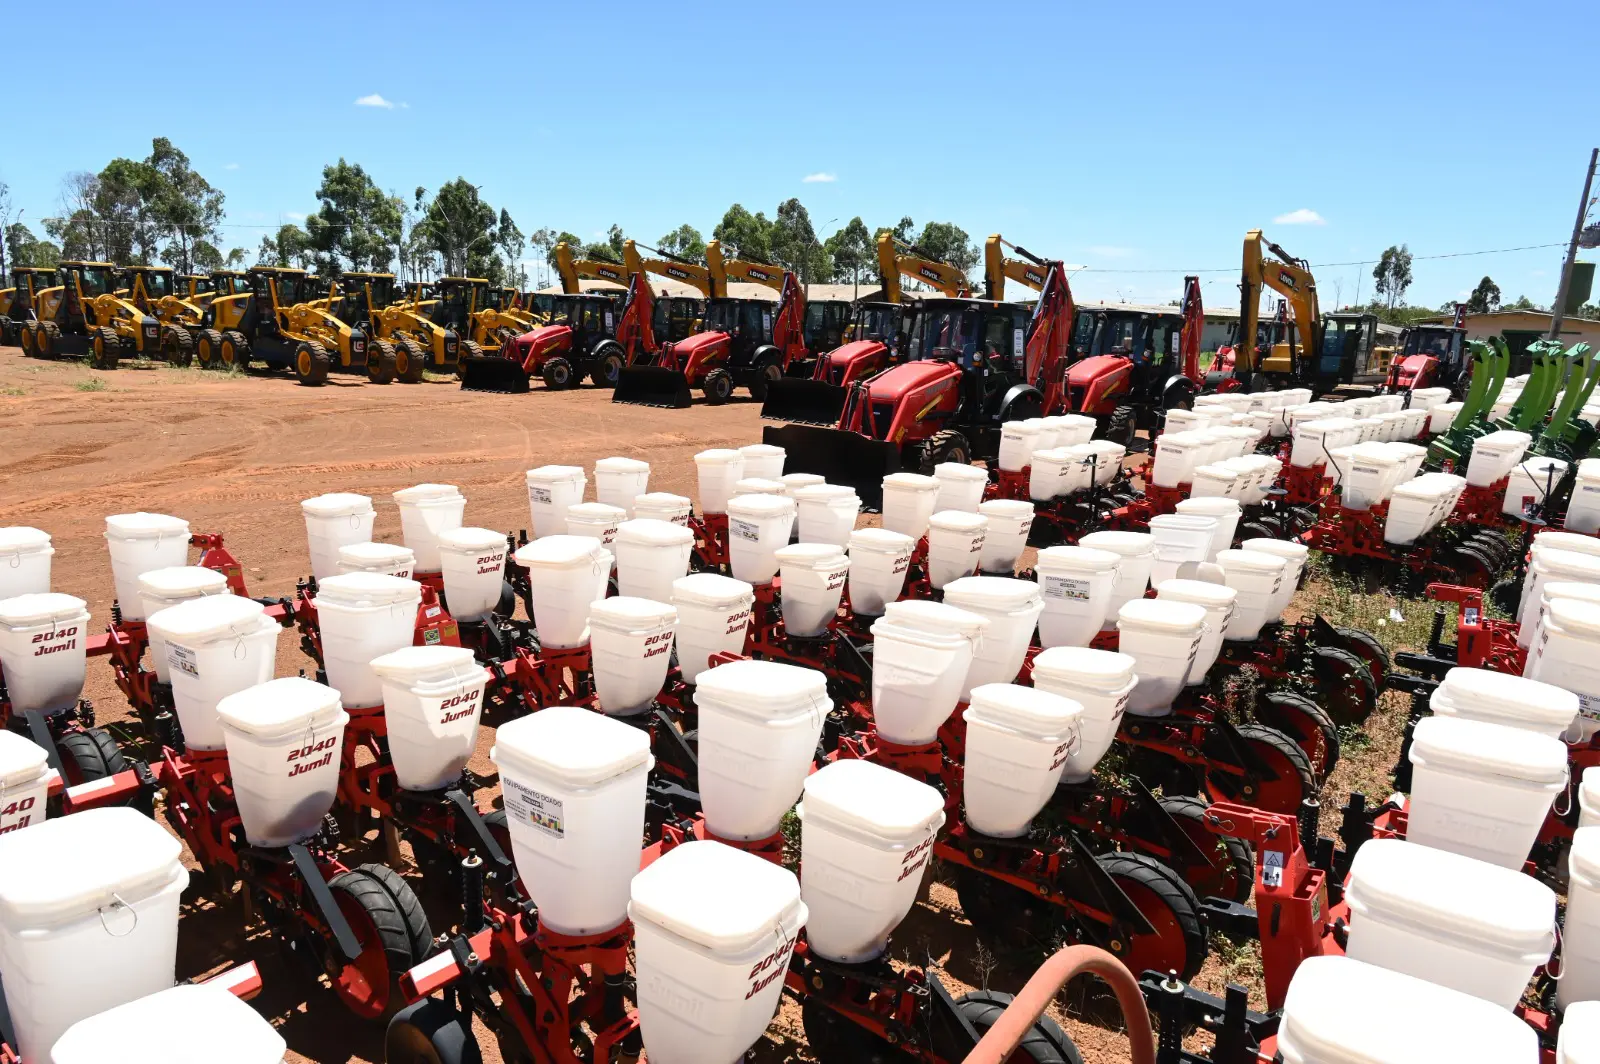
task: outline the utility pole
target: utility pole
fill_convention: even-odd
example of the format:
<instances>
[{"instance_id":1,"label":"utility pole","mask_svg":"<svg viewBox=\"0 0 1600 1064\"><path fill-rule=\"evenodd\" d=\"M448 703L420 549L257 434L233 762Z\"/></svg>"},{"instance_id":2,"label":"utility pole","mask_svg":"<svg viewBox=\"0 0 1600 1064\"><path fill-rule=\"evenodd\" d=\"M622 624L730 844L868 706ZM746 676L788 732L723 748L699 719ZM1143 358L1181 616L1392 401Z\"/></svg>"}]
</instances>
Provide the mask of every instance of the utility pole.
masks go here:
<instances>
[{"instance_id":1,"label":"utility pole","mask_svg":"<svg viewBox=\"0 0 1600 1064\"><path fill-rule=\"evenodd\" d=\"M1597 166L1600 162L1600 148L1592 149L1576 219L1561 276L1555 304L1552 308L1552 320L1548 340L1558 340L1564 317L1567 298L1580 237L1589 210L1591 189Z\"/></svg>"}]
</instances>

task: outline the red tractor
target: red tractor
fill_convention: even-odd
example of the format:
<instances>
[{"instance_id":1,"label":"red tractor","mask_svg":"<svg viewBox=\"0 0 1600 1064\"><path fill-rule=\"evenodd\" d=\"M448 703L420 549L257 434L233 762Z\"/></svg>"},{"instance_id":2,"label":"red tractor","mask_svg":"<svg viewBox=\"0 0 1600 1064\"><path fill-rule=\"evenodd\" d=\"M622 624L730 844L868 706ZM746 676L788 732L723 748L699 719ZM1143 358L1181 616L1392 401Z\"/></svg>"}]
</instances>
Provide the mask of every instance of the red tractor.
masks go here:
<instances>
[{"instance_id":1,"label":"red tractor","mask_svg":"<svg viewBox=\"0 0 1600 1064\"><path fill-rule=\"evenodd\" d=\"M1392 394L1407 392L1419 387L1441 386L1450 387L1457 399L1463 394L1469 376L1470 362L1465 350L1467 306L1457 303L1453 322L1449 325L1428 324L1412 326L1402 333L1399 348L1392 358L1384 391Z\"/></svg>"},{"instance_id":2,"label":"red tractor","mask_svg":"<svg viewBox=\"0 0 1600 1064\"><path fill-rule=\"evenodd\" d=\"M533 376L540 376L551 391L575 386L588 375L599 387L614 383L621 369L641 353L653 353L656 349L651 323L653 303L648 284L642 276L632 277L620 314L611 298L599 293L563 293L552 297L551 322L511 339L498 354L464 361L462 387L468 390L527 392Z\"/></svg>"},{"instance_id":3,"label":"red tractor","mask_svg":"<svg viewBox=\"0 0 1600 1064\"><path fill-rule=\"evenodd\" d=\"M765 428L764 441L787 449L787 470L823 474L829 482L852 486L869 508L881 504L881 478L902 468L930 472L939 463L996 459L1002 423L1063 411L1061 390L1072 311L1071 294L1060 262L1041 263L1048 275L1034 308L990 299L936 298L924 300L909 346L907 361L852 385L835 428L792 424Z\"/></svg>"},{"instance_id":4,"label":"red tractor","mask_svg":"<svg viewBox=\"0 0 1600 1064\"><path fill-rule=\"evenodd\" d=\"M1202 386L1199 360L1203 315L1198 277L1186 277L1182 306L1175 310L1107 305L1078 307L1074 326L1071 363L1066 376L1066 411L1096 417L1099 426L1096 434L1132 449L1136 432L1145 428L1153 439L1164 424L1166 410L1191 407Z\"/></svg>"}]
</instances>

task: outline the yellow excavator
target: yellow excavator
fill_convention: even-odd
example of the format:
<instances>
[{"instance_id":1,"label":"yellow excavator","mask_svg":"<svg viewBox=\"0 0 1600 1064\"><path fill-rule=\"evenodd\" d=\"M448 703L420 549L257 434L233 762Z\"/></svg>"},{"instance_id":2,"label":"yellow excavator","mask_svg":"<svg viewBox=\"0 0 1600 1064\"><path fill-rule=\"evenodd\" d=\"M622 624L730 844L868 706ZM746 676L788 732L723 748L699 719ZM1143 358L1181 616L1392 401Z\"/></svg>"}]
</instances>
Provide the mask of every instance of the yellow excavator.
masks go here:
<instances>
[{"instance_id":1,"label":"yellow excavator","mask_svg":"<svg viewBox=\"0 0 1600 1064\"><path fill-rule=\"evenodd\" d=\"M1314 375L1314 360L1322 348L1323 323L1314 278L1306 261L1292 256L1280 246L1265 239L1260 229L1249 230L1244 240L1240 290L1240 320L1232 343L1218 351L1218 370L1230 374L1240 388L1255 391L1309 381ZM1270 330L1265 337L1258 336L1260 299L1264 288L1277 292L1286 301L1294 328L1283 330L1277 343ZM1268 259L1263 248L1274 256Z\"/></svg>"},{"instance_id":2,"label":"yellow excavator","mask_svg":"<svg viewBox=\"0 0 1600 1064\"><path fill-rule=\"evenodd\" d=\"M68 261L57 264L55 286L36 292L37 320L23 322L20 342L25 356L43 358L92 356L94 368L115 369L121 356L131 353L153 358L160 350L160 322L152 315L145 313L124 295L118 295L118 267L102 262Z\"/></svg>"},{"instance_id":3,"label":"yellow excavator","mask_svg":"<svg viewBox=\"0 0 1600 1064\"><path fill-rule=\"evenodd\" d=\"M886 230L878 235L876 249L883 300L856 302L843 342L817 357L809 379L787 378L769 383L760 416L772 420L832 426L838 422L851 386L906 358L917 305L906 300L901 277L925 283L947 298L969 298L973 285L959 268L937 260L918 248L900 243Z\"/></svg>"},{"instance_id":4,"label":"yellow excavator","mask_svg":"<svg viewBox=\"0 0 1600 1064\"><path fill-rule=\"evenodd\" d=\"M23 323L37 318L37 294L55 285L55 267L14 267L12 271L12 287L0 290L0 345L13 345L19 342Z\"/></svg>"}]
</instances>

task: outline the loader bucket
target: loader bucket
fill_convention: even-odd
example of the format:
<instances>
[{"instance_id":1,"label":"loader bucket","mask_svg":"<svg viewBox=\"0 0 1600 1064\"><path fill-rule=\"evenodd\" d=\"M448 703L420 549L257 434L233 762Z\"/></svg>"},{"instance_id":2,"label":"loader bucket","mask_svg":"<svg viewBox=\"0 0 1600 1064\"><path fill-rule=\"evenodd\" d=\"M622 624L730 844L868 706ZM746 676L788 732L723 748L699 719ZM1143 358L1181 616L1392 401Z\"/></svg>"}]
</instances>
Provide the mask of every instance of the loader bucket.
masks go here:
<instances>
[{"instance_id":1,"label":"loader bucket","mask_svg":"<svg viewBox=\"0 0 1600 1064\"><path fill-rule=\"evenodd\" d=\"M785 448L785 471L821 474L829 483L852 487L861 499L864 511L875 512L882 507L882 477L903 469L901 447L893 443L876 440L852 431L795 424L763 428L763 442Z\"/></svg>"},{"instance_id":2,"label":"loader bucket","mask_svg":"<svg viewBox=\"0 0 1600 1064\"><path fill-rule=\"evenodd\" d=\"M831 427L838 425L847 397L847 390L840 386L817 380L782 378L768 384L760 416L765 419Z\"/></svg>"},{"instance_id":3,"label":"loader bucket","mask_svg":"<svg viewBox=\"0 0 1600 1064\"><path fill-rule=\"evenodd\" d=\"M657 366L629 366L622 369L613 393L612 402L675 409L689 408L693 402L687 378L679 370Z\"/></svg>"},{"instance_id":4,"label":"loader bucket","mask_svg":"<svg viewBox=\"0 0 1600 1064\"><path fill-rule=\"evenodd\" d=\"M510 359L493 355L479 356L462 356L459 367L462 390L468 390L520 394L530 391L530 380L520 364Z\"/></svg>"}]
</instances>

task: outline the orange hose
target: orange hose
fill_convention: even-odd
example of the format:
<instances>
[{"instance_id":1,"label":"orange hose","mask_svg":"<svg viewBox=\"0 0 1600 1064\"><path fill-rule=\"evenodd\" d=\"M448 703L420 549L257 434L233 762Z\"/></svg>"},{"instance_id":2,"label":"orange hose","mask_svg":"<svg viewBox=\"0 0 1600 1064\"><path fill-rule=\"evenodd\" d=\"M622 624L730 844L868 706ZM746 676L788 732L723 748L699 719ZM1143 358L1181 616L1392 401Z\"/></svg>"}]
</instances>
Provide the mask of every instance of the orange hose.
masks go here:
<instances>
[{"instance_id":1,"label":"orange hose","mask_svg":"<svg viewBox=\"0 0 1600 1064\"><path fill-rule=\"evenodd\" d=\"M1001 1064L1008 1059L1056 995L1072 978L1084 973L1096 974L1109 985L1116 995L1130 1039L1132 1064L1155 1064L1155 1052L1149 1015L1137 981L1127 968L1112 954L1093 946L1074 944L1056 953L1035 973L977 1045L964 1059L963 1064Z\"/></svg>"}]
</instances>

